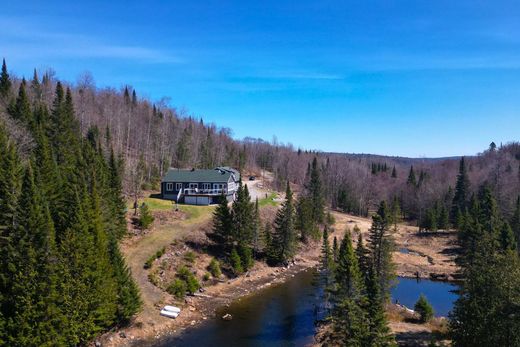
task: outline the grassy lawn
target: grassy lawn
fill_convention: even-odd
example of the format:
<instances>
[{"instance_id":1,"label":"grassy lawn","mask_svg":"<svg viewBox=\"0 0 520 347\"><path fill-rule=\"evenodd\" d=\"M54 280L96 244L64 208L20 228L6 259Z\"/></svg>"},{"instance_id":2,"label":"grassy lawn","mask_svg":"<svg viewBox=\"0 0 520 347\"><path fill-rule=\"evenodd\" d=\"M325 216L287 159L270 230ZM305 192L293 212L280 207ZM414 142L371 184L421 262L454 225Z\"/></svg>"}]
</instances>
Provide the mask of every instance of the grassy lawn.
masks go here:
<instances>
[{"instance_id":1,"label":"grassy lawn","mask_svg":"<svg viewBox=\"0 0 520 347\"><path fill-rule=\"evenodd\" d=\"M276 193L272 193L266 198L260 199L259 201L259 205L260 207L269 206L276 206L279 204L274 200L276 197Z\"/></svg>"},{"instance_id":2,"label":"grassy lawn","mask_svg":"<svg viewBox=\"0 0 520 347\"><path fill-rule=\"evenodd\" d=\"M179 209L187 214L189 220L197 220L210 214L214 210L214 206L199 206L185 205L179 204L178 207ZM175 203L169 200L165 200L157 198L147 197L143 199L139 199L138 204L141 205L143 201L148 205L150 211L162 211L171 210L175 208ZM129 201L128 206L129 210L133 210L133 203Z\"/></svg>"}]
</instances>

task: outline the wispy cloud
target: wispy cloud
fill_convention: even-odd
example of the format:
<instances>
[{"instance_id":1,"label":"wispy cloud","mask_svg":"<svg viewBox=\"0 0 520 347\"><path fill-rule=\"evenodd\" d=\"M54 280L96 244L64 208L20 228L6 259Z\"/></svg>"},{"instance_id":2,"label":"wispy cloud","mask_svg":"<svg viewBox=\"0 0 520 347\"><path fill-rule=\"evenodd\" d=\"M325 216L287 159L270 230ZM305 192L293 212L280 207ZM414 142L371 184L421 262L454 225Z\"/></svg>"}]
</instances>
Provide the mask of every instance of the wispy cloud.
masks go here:
<instances>
[{"instance_id":1,"label":"wispy cloud","mask_svg":"<svg viewBox=\"0 0 520 347\"><path fill-rule=\"evenodd\" d=\"M35 26L26 22L22 19L9 18L0 16L0 30L3 34L0 38L0 52L16 59L22 59L31 55L33 60L35 56L46 58L91 58L122 59L139 61L143 63L181 63L184 61L180 57L158 49L132 44L126 44L107 39L103 40L82 34L56 32L49 29Z\"/></svg>"}]
</instances>

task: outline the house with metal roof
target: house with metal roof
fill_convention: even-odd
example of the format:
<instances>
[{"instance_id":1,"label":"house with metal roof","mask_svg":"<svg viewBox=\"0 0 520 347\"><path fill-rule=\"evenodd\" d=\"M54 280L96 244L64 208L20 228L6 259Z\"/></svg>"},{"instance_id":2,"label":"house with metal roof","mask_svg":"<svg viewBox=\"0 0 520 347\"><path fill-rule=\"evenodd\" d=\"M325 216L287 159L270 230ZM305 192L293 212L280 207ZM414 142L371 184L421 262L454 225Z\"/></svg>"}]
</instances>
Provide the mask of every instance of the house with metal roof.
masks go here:
<instances>
[{"instance_id":1,"label":"house with metal roof","mask_svg":"<svg viewBox=\"0 0 520 347\"><path fill-rule=\"evenodd\" d=\"M240 173L235 169L228 167L218 167L214 169L197 169L187 170L170 168L162 180L161 185L161 192L162 198L182 203L194 205L207 205L217 203L220 196L224 195L228 201L232 201L238 188L240 177Z\"/></svg>"}]
</instances>

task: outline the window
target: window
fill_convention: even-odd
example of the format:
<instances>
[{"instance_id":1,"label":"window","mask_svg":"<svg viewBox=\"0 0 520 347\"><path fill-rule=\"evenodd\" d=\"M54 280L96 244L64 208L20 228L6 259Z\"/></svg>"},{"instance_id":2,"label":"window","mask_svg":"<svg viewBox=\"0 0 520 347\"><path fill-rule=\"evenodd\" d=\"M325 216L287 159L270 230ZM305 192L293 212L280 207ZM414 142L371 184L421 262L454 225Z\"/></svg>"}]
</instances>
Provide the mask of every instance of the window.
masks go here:
<instances>
[{"instance_id":1,"label":"window","mask_svg":"<svg viewBox=\"0 0 520 347\"><path fill-rule=\"evenodd\" d=\"M189 183L189 188L192 189L197 189L198 187L198 183Z\"/></svg>"},{"instance_id":2,"label":"window","mask_svg":"<svg viewBox=\"0 0 520 347\"><path fill-rule=\"evenodd\" d=\"M211 189L211 184L209 183L203 183L202 186L203 189L207 190Z\"/></svg>"},{"instance_id":3,"label":"window","mask_svg":"<svg viewBox=\"0 0 520 347\"><path fill-rule=\"evenodd\" d=\"M173 183L166 183L166 191L173 191Z\"/></svg>"},{"instance_id":4,"label":"window","mask_svg":"<svg viewBox=\"0 0 520 347\"><path fill-rule=\"evenodd\" d=\"M176 183L176 190L178 191L182 189L183 185L182 183Z\"/></svg>"}]
</instances>

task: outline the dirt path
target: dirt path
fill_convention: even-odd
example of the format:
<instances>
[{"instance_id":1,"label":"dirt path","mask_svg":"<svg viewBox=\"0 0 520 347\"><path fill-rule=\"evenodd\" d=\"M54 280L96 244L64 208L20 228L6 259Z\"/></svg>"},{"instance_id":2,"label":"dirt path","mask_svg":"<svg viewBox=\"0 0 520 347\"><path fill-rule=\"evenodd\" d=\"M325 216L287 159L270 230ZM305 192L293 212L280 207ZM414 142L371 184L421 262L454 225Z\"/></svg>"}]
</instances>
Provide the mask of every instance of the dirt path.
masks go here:
<instances>
[{"instance_id":1,"label":"dirt path","mask_svg":"<svg viewBox=\"0 0 520 347\"><path fill-rule=\"evenodd\" d=\"M156 215L156 220L152 230L141 236L137 236L127 239L122 242L121 248L133 276L139 287L143 304L141 312L136 316L133 326L140 327L151 327L154 331L156 326L169 323L172 320L159 315L157 306L168 299L168 294L163 291L151 283L148 278L149 271L144 269L144 265L148 258L164 247L166 247L176 240L180 240L191 232L201 229L202 226L207 224L211 218L214 207L209 206L189 208L185 219L178 219L172 218L173 211L160 211L161 215ZM114 336L106 336L106 339L112 340Z\"/></svg>"}]
</instances>

